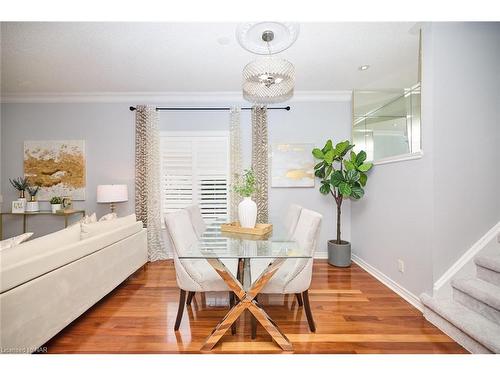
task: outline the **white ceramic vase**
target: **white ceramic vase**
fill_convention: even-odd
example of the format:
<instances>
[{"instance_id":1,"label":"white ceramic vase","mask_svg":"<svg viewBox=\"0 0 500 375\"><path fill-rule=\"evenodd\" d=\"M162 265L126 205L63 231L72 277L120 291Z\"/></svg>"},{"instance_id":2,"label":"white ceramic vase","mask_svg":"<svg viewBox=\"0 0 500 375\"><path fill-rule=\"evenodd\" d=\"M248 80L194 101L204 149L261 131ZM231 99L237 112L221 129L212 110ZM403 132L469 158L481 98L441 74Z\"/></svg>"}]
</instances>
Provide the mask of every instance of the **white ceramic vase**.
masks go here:
<instances>
[{"instance_id":1,"label":"white ceramic vase","mask_svg":"<svg viewBox=\"0 0 500 375\"><path fill-rule=\"evenodd\" d=\"M255 202L249 197L245 197L238 205L238 215L240 226L244 228L254 228L256 223L257 213L257 206Z\"/></svg>"},{"instance_id":2,"label":"white ceramic vase","mask_svg":"<svg viewBox=\"0 0 500 375\"><path fill-rule=\"evenodd\" d=\"M26 204L25 212L38 212L39 210L39 205L38 201L28 201Z\"/></svg>"},{"instance_id":3,"label":"white ceramic vase","mask_svg":"<svg viewBox=\"0 0 500 375\"><path fill-rule=\"evenodd\" d=\"M62 205L60 204L51 204L51 209L53 214L56 214L58 210L60 210Z\"/></svg>"}]
</instances>

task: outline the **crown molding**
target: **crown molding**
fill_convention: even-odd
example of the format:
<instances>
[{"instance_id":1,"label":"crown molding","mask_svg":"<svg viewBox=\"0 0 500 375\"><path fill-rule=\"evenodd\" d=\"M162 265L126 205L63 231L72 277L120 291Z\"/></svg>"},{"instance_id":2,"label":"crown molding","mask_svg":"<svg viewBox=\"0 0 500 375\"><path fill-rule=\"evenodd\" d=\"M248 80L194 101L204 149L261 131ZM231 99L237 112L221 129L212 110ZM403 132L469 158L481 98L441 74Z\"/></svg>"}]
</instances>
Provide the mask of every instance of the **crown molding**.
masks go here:
<instances>
[{"instance_id":1,"label":"crown molding","mask_svg":"<svg viewBox=\"0 0 500 375\"><path fill-rule=\"evenodd\" d=\"M350 102L352 98L352 90L336 90L332 91L295 91L294 96L289 102Z\"/></svg>"},{"instance_id":2,"label":"crown molding","mask_svg":"<svg viewBox=\"0 0 500 375\"><path fill-rule=\"evenodd\" d=\"M241 92L237 91L226 91L222 92L48 92L26 93L2 93L0 100L1 103L107 103L148 104L159 103L163 104L176 103L236 103L249 104L243 98ZM291 103L296 102L347 102L351 100L351 91L345 90L343 91L296 91L293 98L287 101Z\"/></svg>"}]
</instances>

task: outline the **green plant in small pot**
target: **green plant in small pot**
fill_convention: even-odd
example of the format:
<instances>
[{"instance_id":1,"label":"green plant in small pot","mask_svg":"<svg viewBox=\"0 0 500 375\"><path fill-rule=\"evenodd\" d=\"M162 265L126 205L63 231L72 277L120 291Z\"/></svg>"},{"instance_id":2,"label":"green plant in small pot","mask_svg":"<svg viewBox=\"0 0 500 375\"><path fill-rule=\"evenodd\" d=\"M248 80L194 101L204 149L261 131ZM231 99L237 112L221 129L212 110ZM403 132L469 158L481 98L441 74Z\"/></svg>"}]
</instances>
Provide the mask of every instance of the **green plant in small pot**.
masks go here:
<instances>
[{"instance_id":1,"label":"green plant in small pot","mask_svg":"<svg viewBox=\"0 0 500 375\"><path fill-rule=\"evenodd\" d=\"M244 199L238 204L238 217L241 228L254 228L256 223L257 213L257 205L251 198L252 194L257 191L256 186L256 181L254 172L250 169L245 169L242 175L235 175L236 182L233 188L235 192Z\"/></svg>"},{"instance_id":2,"label":"green plant in small pot","mask_svg":"<svg viewBox=\"0 0 500 375\"><path fill-rule=\"evenodd\" d=\"M322 149L316 148L312 151L313 156L321 161L314 166L315 176L320 179L320 184L319 191L325 195L331 194L336 204L337 230L336 240L328 240L328 251L329 263L335 266L342 267L348 267L351 263L351 244L341 239L341 212L342 204L345 199L352 199L357 200L362 198L364 194L364 188L367 182L367 172L372 168L373 164L365 161L367 156L365 150L358 153L353 152L354 145L347 140L339 143L334 146L331 140L328 140Z\"/></svg>"},{"instance_id":3,"label":"green plant in small pot","mask_svg":"<svg viewBox=\"0 0 500 375\"><path fill-rule=\"evenodd\" d=\"M19 199L26 199L25 196L25 192L28 188L29 186L29 182L27 177L18 177L13 179L9 179L9 180L11 184L19 193Z\"/></svg>"},{"instance_id":4,"label":"green plant in small pot","mask_svg":"<svg viewBox=\"0 0 500 375\"><path fill-rule=\"evenodd\" d=\"M55 196L50 199L51 209L53 214L57 213L57 211L61 209L62 205L62 197L56 196Z\"/></svg>"},{"instance_id":5,"label":"green plant in small pot","mask_svg":"<svg viewBox=\"0 0 500 375\"><path fill-rule=\"evenodd\" d=\"M28 186L27 189L30 196L30 200L27 202L26 207L26 211L29 212L38 212L39 210L39 204L37 200L36 201L36 196L39 191L40 187L38 186Z\"/></svg>"}]
</instances>

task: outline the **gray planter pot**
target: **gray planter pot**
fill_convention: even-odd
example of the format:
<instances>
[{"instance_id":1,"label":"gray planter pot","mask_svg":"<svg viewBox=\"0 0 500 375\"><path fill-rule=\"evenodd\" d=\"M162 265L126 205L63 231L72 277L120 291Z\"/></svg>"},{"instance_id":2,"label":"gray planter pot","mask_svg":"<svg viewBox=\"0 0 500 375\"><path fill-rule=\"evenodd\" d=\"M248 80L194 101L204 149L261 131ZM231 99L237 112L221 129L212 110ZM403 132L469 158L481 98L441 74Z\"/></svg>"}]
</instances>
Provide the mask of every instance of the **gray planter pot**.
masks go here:
<instances>
[{"instance_id":1,"label":"gray planter pot","mask_svg":"<svg viewBox=\"0 0 500 375\"><path fill-rule=\"evenodd\" d=\"M351 245L348 241L344 241L340 244L336 244L334 240L328 240L328 262L332 265L338 267L349 267L351 264Z\"/></svg>"}]
</instances>

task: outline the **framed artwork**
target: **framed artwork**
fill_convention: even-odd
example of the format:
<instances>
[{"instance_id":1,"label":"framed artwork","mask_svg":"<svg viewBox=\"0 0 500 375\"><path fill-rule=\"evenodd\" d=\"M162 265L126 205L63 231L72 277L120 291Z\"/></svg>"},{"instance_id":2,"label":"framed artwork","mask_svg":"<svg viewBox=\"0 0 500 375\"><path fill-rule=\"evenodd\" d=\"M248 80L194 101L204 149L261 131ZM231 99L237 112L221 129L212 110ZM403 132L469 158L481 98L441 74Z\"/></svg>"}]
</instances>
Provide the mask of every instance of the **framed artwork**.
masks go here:
<instances>
[{"instance_id":1,"label":"framed artwork","mask_svg":"<svg viewBox=\"0 0 500 375\"><path fill-rule=\"evenodd\" d=\"M313 144L305 143L297 143L295 144L276 144L272 146L272 164L271 171L272 187L315 187L314 168L314 160L312 154Z\"/></svg>"},{"instance_id":2,"label":"framed artwork","mask_svg":"<svg viewBox=\"0 0 500 375\"><path fill-rule=\"evenodd\" d=\"M64 210L69 210L73 208L72 199L71 197L63 197L61 205L61 208Z\"/></svg>"},{"instance_id":3,"label":"framed artwork","mask_svg":"<svg viewBox=\"0 0 500 375\"><path fill-rule=\"evenodd\" d=\"M22 200L15 200L17 201L12 201L12 213L23 213L25 212L25 208L26 202Z\"/></svg>"},{"instance_id":4,"label":"framed artwork","mask_svg":"<svg viewBox=\"0 0 500 375\"><path fill-rule=\"evenodd\" d=\"M73 200L85 200L86 174L85 141L81 140L58 140L54 141L24 141L24 175L29 178L31 184L40 186L40 190L37 196L38 200L43 201L47 201L54 196L58 196L69 197Z\"/></svg>"}]
</instances>

